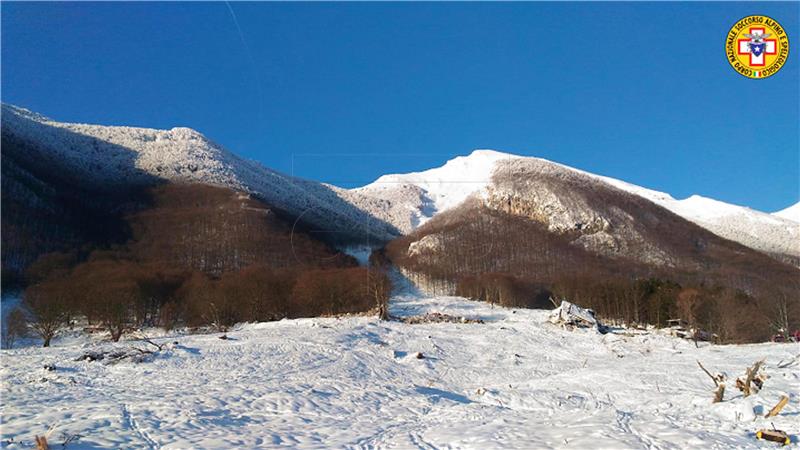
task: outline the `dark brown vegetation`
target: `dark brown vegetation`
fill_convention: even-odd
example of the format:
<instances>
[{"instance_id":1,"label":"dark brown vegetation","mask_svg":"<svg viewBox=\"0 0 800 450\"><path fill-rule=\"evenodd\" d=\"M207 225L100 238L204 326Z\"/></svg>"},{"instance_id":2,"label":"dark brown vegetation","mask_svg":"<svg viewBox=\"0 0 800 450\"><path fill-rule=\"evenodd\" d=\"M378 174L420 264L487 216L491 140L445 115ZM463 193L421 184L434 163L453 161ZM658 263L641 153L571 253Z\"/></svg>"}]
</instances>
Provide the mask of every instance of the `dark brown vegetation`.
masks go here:
<instances>
[{"instance_id":1,"label":"dark brown vegetation","mask_svg":"<svg viewBox=\"0 0 800 450\"><path fill-rule=\"evenodd\" d=\"M132 235L126 243L108 246L85 253L79 251L46 253L30 264L26 273L27 287L24 292L24 304L30 312L31 326L47 345L57 330L77 318L85 319L91 326L107 330L114 341L131 330L149 326L159 326L168 329L179 326L200 327L208 326L223 332L238 322L270 321L288 317L303 317L364 312L385 303L389 295L388 278L382 270L358 267L353 258L337 252L299 228L276 211L244 194L227 189L203 185L181 185L167 184L149 190L148 208L124 216Z\"/></svg>"},{"instance_id":2,"label":"dark brown vegetation","mask_svg":"<svg viewBox=\"0 0 800 450\"><path fill-rule=\"evenodd\" d=\"M2 222L2 280L4 288L14 287L24 284L23 276L26 268L42 254L55 251L87 251L92 248L125 242L128 232L123 217L124 208L137 206L141 199L141 191L136 187L111 190L87 186L78 180L71 178L69 171L63 171L36 157L37 152L3 132L2 137L2 171L0 191L2 195L0 218Z\"/></svg>"},{"instance_id":3,"label":"dark brown vegetation","mask_svg":"<svg viewBox=\"0 0 800 450\"><path fill-rule=\"evenodd\" d=\"M2 342L5 348L13 348L17 339L28 336L28 320L23 309L19 307L15 307L6 317L2 330Z\"/></svg>"},{"instance_id":4,"label":"dark brown vegetation","mask_svg":"<svg viewBox=\"0 0 800 450\"><path fill-rule=\"evenodd\" d=\"M541 222L474 204L438 216L410 235L387 244L386 256L409 273L434 283L442 282L453 292L470 298L510 306L551 308L547 297L564 298L597 311L603 317L633 323L665 326L669 319L681 317L695 326L717 334L726 342L761 341L768 339L778 328L793 329L800 327L800 270L777 261L767 256L716 236L663 210L672 225L662 245L682 262L676 266L647 264L633 257L603 255L575 244L576 233L553 233Z\"/></svg>"},{"instance_id":5,"label":"dark brown vegetation","mask_svg":"<svg viewBox=\"0 0 800 450\"><path fill-rule=\"evenodd\" d=\"M246 194L223 188L196 184L167 184L150 190L150 208L128 215L133 238L129 246L132 256L140 261L155 261L215 274L238 270L253 265L263 265L274 268L300 267L325 268L352 266L356 264L352 258L334 251L327 245L308 234L302 226L295 226L294 221L283 214Z\"/></svg>"},{"instance_id":6,"label":"dark brown vegetation","mask_svg":"<svg viewBox=\"0 0 800 450\"><path fill-rule=\"evenodd\" d=\"M550 300L552 293L547 287L540 283L520 276L513 276L506 273L484 273L475 275L468 275L458 278L455 289L456 295L479 300L506 307L515 307L539 309L547 309L553 306Z\"/></svg>"}]
</instances>

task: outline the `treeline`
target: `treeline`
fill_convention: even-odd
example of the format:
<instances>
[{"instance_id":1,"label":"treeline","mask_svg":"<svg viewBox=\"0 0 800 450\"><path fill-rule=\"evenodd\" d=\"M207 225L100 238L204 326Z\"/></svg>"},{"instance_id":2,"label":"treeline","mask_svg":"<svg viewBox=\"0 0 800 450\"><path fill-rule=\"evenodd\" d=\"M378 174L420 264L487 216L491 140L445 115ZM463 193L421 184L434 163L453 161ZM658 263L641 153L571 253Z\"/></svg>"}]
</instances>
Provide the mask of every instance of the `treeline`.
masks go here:
<instances>
[{"instance_id":1,"label":"treeline","mask_svg":"<svg viewBox=\"0 0 800 450\"><path fill-rule=\"evenodd\" d=\"M112 252L93 252L87 261L71 266L74 257L68 254L54 253L41 258L29 269L30 285L23 293L23 302L31 327L43 340L46 347L59 329L77 322L88 325L89 329L103 329L116 341L128 331L146 327L160 327L168 330L177 327L208 327L223 332L236 323L271 321L286 318L309 317L364 312L385 307L389 292L389 279L383 271L361 267L325 269L278 269L261 266L251 266L238 271L226 272L218 276L194 270L180 269L160 264L142 264L121 258Z\"/></svg>"},{"instance_id":2,"label":"treeline","mask_svg":"<svg viewBox=\"0 0 800 450\"><path fill-rule=\"evenodd\" d=\"M617 278L600 280L590 276L563 278L552 285L556 298L564 298L594 310L603 318L621 321L628 324L650 324L659 327L667 327L669 319L683 319L692 327L716 334L721 342L733 343L762 341L767 340L781 329L787 330L798 324L797 320L800 309L792 307L783 311L787 314L781 314L781 307L790 307L791 301L777 290L771 295L755 297L737 289L720 285L690 284L679 284L673 280L655 277L636 279Z\"/></svg>"},{"instance_id":3,"label":"treeline","mask_svg":"<svg viewBox=\"0 0 800 450\"><path fill-rule=\"evenodd\" d=\"M554 307L550 300L553 294L545 285L534 280L501 273L487 273L475 275L459 277L454 291L456 295L495 304L506 307L516 307L536 309L545 309Z\"/></svg>"}]
</instances>

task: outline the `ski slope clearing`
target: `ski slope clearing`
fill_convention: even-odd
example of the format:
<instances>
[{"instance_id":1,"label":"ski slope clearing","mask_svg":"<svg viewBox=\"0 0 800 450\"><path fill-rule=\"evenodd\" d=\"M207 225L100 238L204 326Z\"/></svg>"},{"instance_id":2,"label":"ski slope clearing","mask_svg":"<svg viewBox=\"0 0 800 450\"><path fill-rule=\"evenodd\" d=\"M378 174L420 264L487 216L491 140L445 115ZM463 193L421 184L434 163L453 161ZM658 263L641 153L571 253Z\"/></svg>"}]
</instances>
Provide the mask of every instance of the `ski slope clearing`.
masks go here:
<instances>
[{"instance_id":1,"label":"ski slope clearing","mask_svg":"<svg viewBox=\"0 0 800 450\"><path fill-rule=\"evenodd\" d=\"M428 297L409 293L393 298L392 313L399 316L438 312L485 320L483 324L438 323L413 325L358 317L290 320L239 326L222 341L217 334L161 336L156 342L170 342L169 348L139 363L74 361L89 349L131 346L131 341L118 344L62 339L49 349L31 347L4 351L2 359L2 448L30 448L35 434L45 434L51 427L50 444L60 444L66 435L81 435L68 449L112 448L479 448L764 448L754 437L755 430L773 424L795 436L800 430L800 372L797 365L780 370L776 363L798 356L799 344L768 344L737 346L700 345L659 334L598 334L590 330L568 331L546 322L547 311L511 310L451 297ZM724 403L711 404L713 383L697 366L698 359L711 371L726 372L731 379L743 374L746 367L764 357L769 377L762 392L745 399L731 384ZM784 393L790 396L789 404L778 417L762 418ZM57 366L54 372L42 369L47 363Z\"/></svg>"}]
</instances>

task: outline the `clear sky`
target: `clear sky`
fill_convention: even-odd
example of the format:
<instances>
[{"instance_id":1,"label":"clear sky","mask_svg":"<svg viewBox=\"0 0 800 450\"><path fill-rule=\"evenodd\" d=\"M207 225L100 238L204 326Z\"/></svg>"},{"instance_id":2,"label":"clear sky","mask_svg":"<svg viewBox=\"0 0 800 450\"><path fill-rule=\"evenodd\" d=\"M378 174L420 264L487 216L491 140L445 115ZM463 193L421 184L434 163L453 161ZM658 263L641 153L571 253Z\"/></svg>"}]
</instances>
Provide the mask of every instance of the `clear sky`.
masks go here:
<instances>
[{"instance_id":1,"label":"clear sky","mask_svg":"<svg viewBox=\"0 0 800 450\"><path fill-rule=\"evenodd\" d=\"M782 3L291 3L230 3L202 3L2 3L2 99L63 121L168 128L179 126L193 127L236 153L282 171L350 187L367 183L383 173L424 170L476 148L489 148L548 159L684 197L695 193L767 211L784 208L800 198L800 2ZM777 19L790 34L790 60L778 74L762 81L738 76L726 61L723 44L728 30L740 17L760 13Z\"/></svg>"}]
</instances>

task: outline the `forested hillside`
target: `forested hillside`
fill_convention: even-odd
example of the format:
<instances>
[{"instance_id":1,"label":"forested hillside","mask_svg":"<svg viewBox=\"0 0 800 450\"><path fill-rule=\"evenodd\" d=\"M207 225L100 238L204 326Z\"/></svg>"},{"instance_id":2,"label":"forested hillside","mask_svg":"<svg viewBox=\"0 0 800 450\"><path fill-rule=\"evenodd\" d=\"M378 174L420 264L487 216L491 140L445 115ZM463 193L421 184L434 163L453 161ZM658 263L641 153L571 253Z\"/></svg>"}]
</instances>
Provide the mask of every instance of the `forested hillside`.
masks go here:
<instances>
[{"instance_id":1,"label":"forested hillside","mask_svg":"<svg viewBox=\"0 0 800 450\"><path fill-rule=\"evenodd\" d=\"M564 298L594 309L605 318L635 323L666 326L667 320L680 317L696 326L717 333L725 342L765 340L779 328L790 329L800 321L800 271L767 256L716 236L676 216L659 243L674 264L663 264L645 254L626 254L589 248L579 243L584 230L552 231L547 224L524 216L492 208L475 199L461 207L436 217L415 232L392 242L387 246L387 257L423 285L435 286L450 293L509 306L552 307L547 297ZM636 252L645 252L647 248L636 248Z\"/></svg>"},{"instance_id":2,"label":"forested hillside","mask_svg":"<svg viewBox=\"0 0 800 450\"><path fill-rule=\"evenodd\" d=\"M364 312L386 302L389 290L386 274L358 266L355 259L336 251L315 237L304 225L244 193L225 188L193 184L167 184L144 190L138 199L140 207L121 216L122 226L128 233L126 240L110 244L88 243L81 248L44 253L26 269L24 303L46 344L55 330L77 319L110 332L115 341L127 331L144 326L160 326L168 329L178 326L211 326L222 331L239 322L276 320L281 318Z\"/></svg>"},{"instance_id":3,"label":"forested hillside","mask_svg":"<svg viewBox=\"0 0 800 450\"><path fill-rule=\"evenodd\" d=\"M92 248L122 243L128 239L129 231L123 217L127 209L140 207L144 191L135 185L107 189L101 186L90 186L70 172L49 161L41 159L36 151L27 144L6 133L2 133L2 212L2 256L3 286L8 287L22 284L24 270L40 255L52 251L85 252Z\"/></svg>"}]
</instances>

